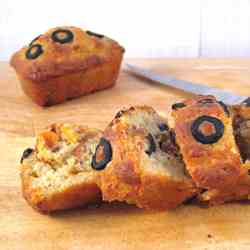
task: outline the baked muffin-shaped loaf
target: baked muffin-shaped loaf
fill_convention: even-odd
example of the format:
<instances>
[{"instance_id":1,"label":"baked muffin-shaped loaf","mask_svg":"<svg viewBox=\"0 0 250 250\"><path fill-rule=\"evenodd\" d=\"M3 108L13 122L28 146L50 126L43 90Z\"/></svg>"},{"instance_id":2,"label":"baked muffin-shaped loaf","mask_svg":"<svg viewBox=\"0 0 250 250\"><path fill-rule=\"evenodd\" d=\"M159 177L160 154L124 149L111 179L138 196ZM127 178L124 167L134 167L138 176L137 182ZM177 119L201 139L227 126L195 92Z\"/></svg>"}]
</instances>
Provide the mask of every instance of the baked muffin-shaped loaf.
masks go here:
<instances>
[{"instance_id":1,"label":"baked muffin-shaped loaf","mask_svg":"<svg viewBox=\"0 0 250 250\"><path fill-rule=\"evenodd\" d=\"M13 55L10 62L16 71L24 91L33 101L42 106L48 106L63 102L68 99L75 98L92 92L110 87L114 85L118 76L124 50L117 42L105 36L88 31L85 31L79 28L78 27L57 27L50 30L34 39L29 45L24 47Z\"/></svg>"},{"instance_id":2,"label":"baked muffin-shaped loaf","mask_svg":"<svg viewBox=\"0 0 250 250\"><path fill-rule=\"evenodd\" d=\"M118 112L114 119L106 129L97 147L92 162L92 168L96 170L99 174L98 184L102 192L103 199L107 201L126 201L127 203L134 204L141 208L159 210L173 208L177 206L187 199L195 195L196 190L191 179L185 174L184 165L179 155L177 146L175 145L173 135L169 129L166 120L160 117L151 107L143 106L134 107Z\"/></svg>"},{"instance_id":3,"label":"baked muffin-shaped loaf","mask_svg":"<svg viewBox=\"0 0 250 250\"><path fill-rule=\"evenodd\" d=\"M236 183L240 175L241 169L241 158L234 138L232 124L232 118L229 110L225 104L216 100L213 96L198 96L194 98L186 100L184 102L175 104L172 106L173 110L172 114L175 120L174 128L176 135L176 140L188 171L197 186L206 189L215 189L224 190L231 187Z\"/></svg>"},{"instance_id":4,"label":"baked muffin-shaped loaf","mask_svg":"<svg viewBox=\"0 0 250 250\"><path fill-rule=\"evenodd\" d=\"M67 124L54 124L38 135L35 149L26 149L23 154L21 161L21 175L23 196L31 206L41 212L46 213L58 210L68 209L86 205L86 204L99 202L101 199L101 194L99 189L95 182L96 174L91 167L91 160L102 133L98 130L86 128L80 126Z\"/></svg>"}]
</instances>

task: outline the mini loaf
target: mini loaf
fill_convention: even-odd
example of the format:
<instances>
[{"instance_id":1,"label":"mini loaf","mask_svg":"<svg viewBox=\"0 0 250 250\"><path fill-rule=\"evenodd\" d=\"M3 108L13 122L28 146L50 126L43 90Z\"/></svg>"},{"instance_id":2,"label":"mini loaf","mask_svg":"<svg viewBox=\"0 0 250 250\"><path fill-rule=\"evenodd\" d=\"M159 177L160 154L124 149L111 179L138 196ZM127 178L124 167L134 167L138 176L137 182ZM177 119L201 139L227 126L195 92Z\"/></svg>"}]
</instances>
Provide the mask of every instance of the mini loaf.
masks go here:
<instances>
[{"instance_id":1,"label":"mini loaf","mask_svg":"<svg viewBox=\"0 0 250 250\"><path fill-rule=\"evenodd\" d=\"M44 213L60 210L84 206L90 203L95 203L101 201L101 194L99 189L95 183L96 173L91 167L91 161L97 145L101 136L100 130L91 129L75 125L65 124L54 124L38 135L35 149L26 149L23 154L21 161L21 175L23 196L32 207Z\"/></svg>"},{"instance_id":2,"label":"mini loaf","mask_svg":"<svg viewBox=\"0 0 250 250\"><path fill-rule=\"evenodd\" d=\"M218 101L212 96L200 96L186 100L181 103L174 104L172 114L175 121L174 130L176 134L176 139L188 171L197 186L204 189L215 189L224 190L230 187L236 183L241 173L241 157L233 135L232 119L228 107L223 103Z\"/></svg>"},{"instance_id":3,"label":"mini loaf","mask_svg":"<svg viewBox=\"0 0 250 250\"><path fill-rule=\"evenodd\" d=\"M33 101L42 106L49 106L99 90L111 87L115 84L119 72L124 50L117 42L103 35L97 34L90 31L85 31L76 27L56 27L37 37L31 42L13 55L10 62L16 71L24 91Z\"/></svg>"},{"instance_id":4,"label":"mini loaf","mask_svg":"<svg viewBox=\"0 0 250 250\"><path fill-rule=\"evenodd\" d=\"M102 192L103 199L107 201L124 201L142 208L159 210L173 208L181 204L182 202L195 195L197 191L190 177L185 173L183 162L178 152L178 148L175 143L173 133L168 129L167 121L158 115L151 107L143 106L134 107L118 112L114 119L106 129L96 149L92 162L92 168L98 172L98 184Z\"/></svg>"}]
</instances>

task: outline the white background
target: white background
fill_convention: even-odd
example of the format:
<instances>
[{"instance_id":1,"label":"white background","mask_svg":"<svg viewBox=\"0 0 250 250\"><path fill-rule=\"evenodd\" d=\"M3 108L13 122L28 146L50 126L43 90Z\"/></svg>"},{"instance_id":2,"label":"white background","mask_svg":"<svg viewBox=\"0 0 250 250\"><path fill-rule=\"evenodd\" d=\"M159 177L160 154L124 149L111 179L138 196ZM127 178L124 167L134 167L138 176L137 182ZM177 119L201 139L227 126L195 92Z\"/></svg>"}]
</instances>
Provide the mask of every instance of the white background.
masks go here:
<instances>
[{"instance_id":1,"label":"white background","mask_svg":"<svg viewBox=\"0 0 250 250\"><path fill-rule=\"evenodd\" d=\"M116 0L66 0L35 0L31 1L19 0L0 0L0 60L8 60L12 53L41 33L52 27L62 25L74 25L110 36L120 42L126 49L126 57L232 57L250 57L250 0L173 0L126 0L122 1Z\"/></svg>"}]
</instances>

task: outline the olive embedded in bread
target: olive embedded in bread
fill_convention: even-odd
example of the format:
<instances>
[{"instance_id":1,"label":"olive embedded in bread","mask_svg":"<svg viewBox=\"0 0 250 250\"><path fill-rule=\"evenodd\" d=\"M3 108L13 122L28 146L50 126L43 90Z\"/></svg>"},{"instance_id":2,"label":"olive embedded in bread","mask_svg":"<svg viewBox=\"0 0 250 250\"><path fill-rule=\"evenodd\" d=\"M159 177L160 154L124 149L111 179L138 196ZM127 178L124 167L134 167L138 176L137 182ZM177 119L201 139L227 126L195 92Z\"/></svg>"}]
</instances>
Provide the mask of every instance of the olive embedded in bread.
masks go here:
<instances>
[{"instance_id":1,"label":"olive embedded in bread","mask_svg":"<svg viewBox=\"0 0 250 250\"><path fill-rule=\"evenodd\" d=\"M59 30L55 30L52 34L51 37L54 42L61 43L61 44L68 43L72 42L74 38L74 34L73 33L71 30L63 29L57 29Z\"/></svg>"},{"instance_id":2,"label":"olive embedded in bread","mask_svg":"<svg viewBox=\"0 0 250 250\"><path fill-rule=\"evenodd\" d=\"M208 104L213 103L216 101L212 98L205 98L200 100L196 103L204 104Z\"/></svg>"},{"instance_id":3,"label":"olive embedded in bread","mask_svg":"<svg viewBox=\"0 0 250 250\"><path fill-rule=\"evenodd\" d=\"M29 43L29 46L33 45L33 43L34 43L42 36L40 35L36 37Z\"/></svg>"},{"instance_id":4,"label":"olive embedded in bread","mask_svg":"<svg viewBox=\"0 0 250 250\"><path fill-rule=\"evenodd\" d=\"M145 151L149 156L156 151L156 144L153 137L151 133L149 133L146 138L148 141L148 149L145 150L147 151Z\"/></svg>"},{"instance_id":5,"label":"olive embedded in bread","mask_svg":"<svg viewBox=\"0 0 250 250\"><path fill-rule=\"evenodd\" d=\"M33 44L35 45L32 45L27 49L26 54L26 58L31 60L35 59L40 56L43 52L43 48L42 45L38 44Z\"/></svg>"},{"instance_id":6,"label":"olive embedded in bread","mask_svg":"<svg viewBox=\"0 0 250 250\"><path fill-rule=\"evenodd\" d=\"M158 128L161 130L159 131L164 131L169 130L169 128L167 124L166 123L162 123L158 125Z\"/></svg>"},{"instance_id":7,"label":"olive embedded in bread","mask_svg":"<svg viewBox=\"0 0 250 250\"><path fill-rule=\"evenodd\" d=\"M20 162L22 163L24 159L28 158L34 151L32 148L28 148L25 150L24 151L21 158Z\"/></svg>"},{"instance_id":8,"label":"olive embedded in bread","mask_svg":"<svg viewBox=\"0 0 250 250\"><path fill-rule=\"evenodd\" d=\"M176 103L172 105L172 109L175 110L182 108L186 106L183 102L179 102L181 103Z\"/></svg>"},{"instance_id":9,"label":"olive embedded in bread","mask_svg":"<svg viewBox=\"0 0 250 250\"><path fill-rule=\"evenodd\" d=\"M194 120L191 126L191 131L194 138L199 142L203 144L211 144L215 143L223 136L224 132L224 124L218 119L214 117L210 116L204 116L206 115L198 117ZM207 127L205 128L201 129L203 128L201 127Z\"/></svg>"},{"instance_id":10,"label":"olive embedded in bread","mask_svg":"<svg viewBox=\"0 0 250 250\"><path fill-rule=\"evenodd\" d=\"M105 36L101 34L100 34L90 31L86 31L87 34L91 36L94 36L98 38L102 38Z\"/></svg>"},{"instance_id":11,"label":"olive embedded in bread","mask_svg":"<svg viewBox=\"0 0 250 250\"><path fill-rule=\"evenodd\" d=\"M223 102L221 101L217 102L221 105L227 115L230 116L230 112L228 106Z\"/></svg>"},{"instance_id":12,"label":"olive embedded in bread","mask_svg":"<svg viewBox=\"0 0 250 250\"><path fill-rule=\"evenodd\" d=\"M115 118L118 118L122 116L125 111L123 110L121 110L117 112L115 116Z\"/></svg>"},{"instance_id":13,"label":"olive embedded in bread","mask_svg":"<svg viewBox=\"0 0 250 250\"><path fill-rule=\"evenodd\" d=\"M99 143L96 149L94 156L93 156L91 165L93 169L98 170L103 170L110 161L111 161L112 157L112 148L108 140L104 138L101 138Z\"/></svg>"},{"instance_id":14,"label":"olive embedded in bread","mask_svg":"<svg viewBox=\"0 0 250 250\"><path fill-rule=\"evenodd\" d=\"M212 104L216 102L217 102L215 98L214 100L214 98L210 96L210 97L202 99L197 101L197 103L206 105L206 104L210 105L208 104ZM226 114L226 115L230 116L230 112L229 109L225 103L221 101L218 101L218 102L221 106Z\"/></svg>"},{"instance_id":15,"label":"olive embedded in bread","mask_svg":"<svg viewBox=\"0 0 250 250\"><path fill-rule=\"evenodd\" d=\"M99 180L98 184L102 192L103 199L107 201L125 201L129 203L135 204L139 207L149 209L155 209L159 210L173 208L179 205L185 200L195 195L197 190L191 179L185 173L183 161L176 153L178 150L172 140L170 131L167 128L167 121L156 113L151 107L145 106L138 106L126 109L119 113L105 130L102 136L111 143L112 151L112 159L105 165L105 169L99 172ZM164 144L167 140L165 147L160 148L160 144ZM165 124L161 126L161 130L158 125Z\"/></svg>"}]
</instances>

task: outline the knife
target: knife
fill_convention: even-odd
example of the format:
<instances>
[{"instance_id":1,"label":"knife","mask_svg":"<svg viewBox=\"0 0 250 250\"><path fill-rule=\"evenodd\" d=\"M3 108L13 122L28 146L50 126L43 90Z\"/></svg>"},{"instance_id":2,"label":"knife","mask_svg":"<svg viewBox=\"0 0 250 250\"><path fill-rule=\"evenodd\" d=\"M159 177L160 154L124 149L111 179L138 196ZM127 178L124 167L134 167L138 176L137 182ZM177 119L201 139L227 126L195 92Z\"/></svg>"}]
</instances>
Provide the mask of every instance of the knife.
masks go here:
<instances>
[{"instance_id":1,"label":"knife","mask_svg":"<svg viewBox=\"0 0 250 250\"><path fill-rule=\"evenodd\" d=\"M153 72L147 69L146 69L136 66L130 64L126 64L127 70L133 74L158 83L188 92L199 95L212 95L216 97L219 101L222 101L229 105L233 105L243 103L249 104L250 106L250 97L238 95L234 94L235 93L225 91L221 89L208 86L183 80L177 79L171 76L164 75L160 75Z\"/></svg>"}]
</instances>

